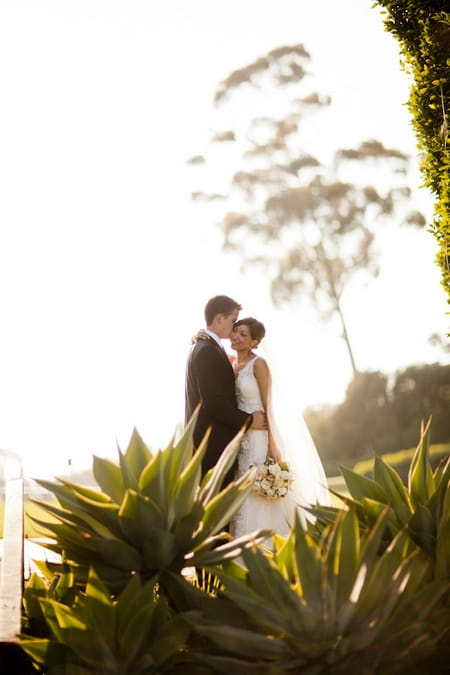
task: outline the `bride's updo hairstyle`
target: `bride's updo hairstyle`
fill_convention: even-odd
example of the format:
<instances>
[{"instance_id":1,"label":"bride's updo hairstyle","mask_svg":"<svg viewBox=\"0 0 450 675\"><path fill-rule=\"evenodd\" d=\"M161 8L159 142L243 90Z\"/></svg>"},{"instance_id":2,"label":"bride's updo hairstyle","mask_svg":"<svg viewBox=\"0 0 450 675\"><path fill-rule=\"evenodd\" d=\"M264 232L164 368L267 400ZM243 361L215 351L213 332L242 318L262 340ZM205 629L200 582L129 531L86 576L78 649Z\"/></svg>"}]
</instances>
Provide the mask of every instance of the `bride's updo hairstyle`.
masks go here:
<instances>
[{"instance_id":1,"label":"bride's updo hairstyle","mask_svg":"<svg viewBox=\"0 0 450 675\"><path fill-rule=\"evenodd\" d=\"M252 339L258 341L258 346L261 341L265 335L265 327L263 323L259 321L252 317L246 317L237 321L234 325L235 328L241 325L246 325L249 329L250 334Z\"/></svg>"}]
</instances>

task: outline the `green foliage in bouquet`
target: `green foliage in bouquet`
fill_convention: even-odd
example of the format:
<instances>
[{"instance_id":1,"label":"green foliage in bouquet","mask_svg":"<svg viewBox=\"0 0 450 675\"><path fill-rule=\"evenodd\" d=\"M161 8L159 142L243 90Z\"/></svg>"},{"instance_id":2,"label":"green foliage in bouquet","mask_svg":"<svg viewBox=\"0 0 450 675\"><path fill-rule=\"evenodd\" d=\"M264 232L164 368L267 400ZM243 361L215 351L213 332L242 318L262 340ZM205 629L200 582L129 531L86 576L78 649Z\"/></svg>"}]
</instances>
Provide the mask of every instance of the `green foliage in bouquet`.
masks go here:
<instances>
[{"instance_id":1,"label":"green foliage in bouquet","mask_svg":"<svg viewBox=\"0 0 450 675\"><path fill-rule=\"evenodd\" d=\"M107 459L94 457L93 473L102 491L97 491L59 479L59 483L38 481L58 498L59 506L43 502L36 502L53 517L54 522L36 521L53 535L56 542L47 547L61 554L63 561L71 565L79 582L85 584L89 570L92 566L104 583L115 592L120 592L136 572L145 581L159 574L160 578L169 572L180 573L185 566L199 567L216 564L240 554L242 548L262 540L271 533L265 531L233 541L223 530L252 488L254 475L252 470L221 490L223 478L237 456L242 432L237 435L225 450L215 467L201 480L201 461L206 448L207 436L197 451L193 451L192 432L195 421L195 415L178 441L153 454L135 430L124 455L119 449L119 465Z\"/></svg>"},{"instance_id":2,"label":"green foliage in bouquet","mask_svg":"<svg viewBox=\"0 0 450 675\"><path fill-rule=\"evenodd\" d=\"M434 612L431 626L430 617L445 590L439 582L425 583L429 570L428 561L417 549L410 554L407 534L400 532L380 555L380 543L389 520L389 512L386 508L371 529L362 535L354 510L342 511L337 519L325 528L320 539L304 531L298 519L286 541L279 537L273 556L267 555L260 547L244 551L242 555L246 570L234 562L227 563L217 575L222 585L217 597L206 597L179 579L179 596L184 595L186 606L199 610L186 618L208 642L203 647L191 649L191 657L211 668L211 673L276 675L287 672L304 673L396 673L400 662L408 673L416 663L430 657L441 634L447 627L445 615Z\"/></svg>"},{"instance_id":3,"label":"green foliage in bouquet","mask_svg":"<svg viewBox=\"0 0 450 675\"><path fill-rule=\"evenodd\" d=\"M48 636L23 636L20 645L41 671L50 675L85 675L89 673L93 675L123 675L128 672L137 675L149 675L164 672L176 672L178 666L184 659L184 646L191 630L181 614L173 615L166 599L157 594L156 578L142 585L139 575L133 575L118 597L113 597L95 572L91 570L83 593L75 590L73 573L64 572L56 584L47 589L45 583L36 576L28 583L24 599L28 622L45 625Z\"/></svg>"},{"instance_id":4,"label":"green foliage in bouquet","mask_svg":"<svg viewBox=\"0 0 450 675\"><path fill-rule=\"evenodd\" d=\"M429 459L429 443L430 421L424 429L410 466L407 485L404 484L396 471L380 457L375 458L373 475L372 479L359 474L346 467L341 467L350 497L334 492L336 496L358 515L360 525L363 530L369 530L381 512L388 508L388 527L384 537L385 546L399 532L405 530L409 536L411 549L418 546L432 563L433 573L435 577L450 581L450 457L440 463L433 472ZM330 522L338 516L339 508L321 508L320 506L310 509L322 523Z\"/></svg>"}]
</instances>

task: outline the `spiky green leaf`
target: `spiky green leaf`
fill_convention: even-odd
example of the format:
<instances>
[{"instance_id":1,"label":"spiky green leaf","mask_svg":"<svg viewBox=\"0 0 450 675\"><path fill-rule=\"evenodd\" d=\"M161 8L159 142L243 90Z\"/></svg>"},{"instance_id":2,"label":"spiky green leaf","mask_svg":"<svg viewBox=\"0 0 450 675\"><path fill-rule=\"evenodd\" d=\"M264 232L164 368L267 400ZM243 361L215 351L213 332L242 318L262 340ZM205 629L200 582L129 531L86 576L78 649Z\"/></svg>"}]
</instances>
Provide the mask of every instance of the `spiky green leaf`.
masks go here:
<instances>
[{"instance_id":1,"label":"spiky green leaf","mask_svg":"<svg viewBox=\"0 0 450 675\"><path fill-rule=\"evenodd\" d=\"M52 668L54 673L58 673L58 665L61 668L60 673L64 672L64 670L67 660L67 647L61 643L48 639L41 639L31 638L24 636L20 641L20 647L38 664L44 665ZM43 672L51 672L51 671L44 668Z\"/></svg>"},{"instance_id":2,"label":"spiky green leaf","mask_svg":"<svg viewBox=\"0 0 450 675\"><path fill-rule=\"evenodd\" d=\"M414 505L424 505L434 491L434 480L432 470L429 461L429 432L431 420L430 418L422 434L421 438L411 462L408 477L408 487L411 500Z\"/></svg>"},{"instance_id":3,"label":"spiky green leaf","mask_svg":"<svg viewBox=\"0 0 450 675\"><path fill-rule=\"evenodd\" d=\"M123 457L128 469L128 475L133 475L133 488L139 480L142 472L152 458L152 453L143 440L136 428L134 428L127 448ZM125 487L132 487L130 484Z\"/></svg>"},{"instance_id":4,"label":"spiky green leaf","mask_svg":"<svg viewBox=\"0 0 450 675\"><path fill-rule=\"evenodd\" d=\"M437 522L428 508L418 503L414 512L407 525L407 530L412 540L425 552L434 558L436 548L437 528Z\"/></svg>"},{"instance_id":5,"label":"spiky green leaf","mask_svg":"<svg viewBox=\"0 0 450 675\"><path fill-rule=\"evenodd\" d=\"M228 524L253 488L254 479L256 474L256 468L253 467L239 478L235 481L229 484L218 494L211 493L211 497L208 502L203 498L200 500L204 506L204 515L202 521L202 532L208 536L217 532Z\"/></svg>"},{"instance_id":6,"label":"spiky green leaf","mask_svg":"<svg viewBox=\"0 0 450 675\"><path fill-rule=\"evenodd\" d=\"M164 511L166 518L168 518L168 500L167 502L168 487L166 483L164 473L165 459L163 451L158 451L153 457L143 470L141 474L137 485L135 491L140 492L144 495L154 500Z\"/></svg>"},{"instance_id":7,"label":"spiky green leaf","mask_svg":"<svg viewBox=\"0 0 450 675\"><path fill-rule=\"evenodd\" d=\"M183 563L183 557L181 552L177 550L175 538L173 534L165 529L155 527L148 533L143 545L142 554L144 567L151 570L160 569L164 570L170 568L174 563L177 558L178 562L175 567L181 570Z\"/></svg>"},{"instance_id":8,"label":"spiky green leaf","mask_svg":"<svg viewBox=\"0 0 450 675\"><path fill-rule=\"evenodd\" d=\"M339 466L343 475L348 489L354 500L361 502L366 497L385 504L387 503L387 495L385 489L377 482L367 477L357 473L350 469L344 466Z\"/></svg>"},{"instance_id":9,"label":"spiky green leaf","mask_svg":"<svg viewBox=\"0 0 450 675\"><path fill-rule=\"evenodd\" d=\"M227 625L212 625L206 621L195 620L195 628L203 635L209 638L212 642L234 654L242 656L247 656L250 654L257 654L259 659L266 659L273 660L283 658L290 654L290 650L287 644L282 640L241 628L237 628Z\"/></svg>"},{"instance_id":10,"label":"spiky green leaf","mask_svg":"<svg viewBox=\"0 0 450 675\"><path fill-rule=\"evenodd\" d=\"M102 491L112 499L116 504L120 504L122 502L124 490L124 483L122 473L119 466L110 460L105 458L101 458L94 455L93 460L93 473L96 480Z\"/></svg>"},{"instance_id":11,"label":"spiky green leaf","mask_svg":"<svg viewBox=\"0 0 450 675\"><path fill-rule=\"evenodd\" d=\"M439 525L436 548L436 565L435 572L436 578L450 582L450 517L448 517Z\"/></svg>"},{"instance_id":12,"label":"spiky green leaf","mask_svg":"<svg viewBox=\"0 0 450 675\"><path fill-rule=\"evenodd\" d=\"M387 496L388 502L393 508L402 524L406 524L413 512L412 507L408 493L397 472L379 456L376 456L374 464L374 477L376 481L380 483L386 492Z\"/></svg>"},{"instance_id":13,"label":"spiky green leaf","mask_svg":"<svg viewBox=\"0 0 450 675\"><path fill-rule=\"evenodd\" d=\"M174 496L174 500L177 506L177 511L176 515L177 519L182 518L190 512L195 498L196 497L201 476L201 463L207 447L205 443L201 448L198 449L176 482Z\"/></svg>"},{"instance_id":14,"label":"spiky green leaf","mask_svg":"<svg viewBox=\"0 0 450 675\"><path fill-rule=\"evenodd\" d=\"M322 589L323 577L320 562L321 557L319 547L310 534L304 531L298 516L296 516L293 528L290 535L293 539L294 544L292 553L296 579L299 585L298 592L308 606L313 607L318 612L322 611L322 597L321 593Z\"/></svg>"},{"instance_id":15,"label":"spiky green leaf","mask_svg":"<svg viewBox=\"0 0 450 675\"><path fill-rule=\"evenodd\" d=\"M125 493L124 498L119 511L119 520L122 533L126 541L139 548L141 548L150 531L156 528L160 529L165 527L165 514L159 505L152 499L136 492L134 490L128 489Z\"/></svg>"},{"instance_id":16,"label":"spiky green leaf","mask_svg":"<svg viewBox=\"0 0 450 675\"><path fill-rule=\"evenodd\" d=\"M357 517L353 509L341 514L327 542L327 568L328 588L334 596L336 615L339 609L344 603L351 591L358 566L359 556L359 530Z\"/></svg>"},{"instance_id":17,"label":"spiky green leaf","mask_svg":"<svg viewBox=\"0 0 450 675\"><path fill-rule=\"evenodd\" d=\"M213 468L208 480L203 482L200 490L199 499L203 502L210 501L219 491L226 475L235 462L240 446L241 441L244 435L244 430L238 432L238 433L226 447L220 456L219 459Z\"/></svg>"}]
</instances>

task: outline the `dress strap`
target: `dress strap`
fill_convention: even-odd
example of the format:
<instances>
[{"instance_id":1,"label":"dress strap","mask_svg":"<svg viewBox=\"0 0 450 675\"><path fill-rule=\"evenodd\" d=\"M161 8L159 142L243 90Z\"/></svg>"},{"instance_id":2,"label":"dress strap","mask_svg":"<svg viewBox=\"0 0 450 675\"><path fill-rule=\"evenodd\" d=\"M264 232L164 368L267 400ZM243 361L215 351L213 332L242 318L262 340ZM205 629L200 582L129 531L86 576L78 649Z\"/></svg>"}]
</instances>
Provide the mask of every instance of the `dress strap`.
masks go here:
<instances>
[{"instance_id":1,"label":"dress strap","mask_svg":"<svg viewBox=\"0 0 450 675\"><path fill-rule=\"evenodd\" d=\"M244 369L247 369L253 374L254 369L254 365L257 359L260 358L257 354L256 356L247 363Z\"/></svg>"},{"instance_id":2,"label":"dress strap","mask_svg":"<svg viewBox=\"0 0 450 675\"><path fill-rule=\"evenodd\" d=\"M254 364L258 358L261 358L257 355L245 364L245 366L238 371L236 377L240 377L238 376L245 373L249 373L253 375L253 372Z\"/></svg>"}]
</instances>

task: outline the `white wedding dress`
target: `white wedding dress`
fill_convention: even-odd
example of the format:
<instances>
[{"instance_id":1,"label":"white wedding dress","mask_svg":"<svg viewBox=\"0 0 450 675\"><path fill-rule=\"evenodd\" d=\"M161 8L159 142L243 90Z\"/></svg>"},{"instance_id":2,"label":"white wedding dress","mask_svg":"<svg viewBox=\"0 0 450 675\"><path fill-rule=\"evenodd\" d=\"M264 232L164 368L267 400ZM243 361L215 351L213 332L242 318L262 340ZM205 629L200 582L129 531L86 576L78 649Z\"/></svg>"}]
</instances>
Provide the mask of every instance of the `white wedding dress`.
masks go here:
<instances>
[{"instance_id":1,"label":"white wedding dress","mask_svg":"<svg viewBox=\"0 0 450 675\"><path fill-rule=\"evenodd\" d=\"M323 505L331 503L325 474L314 443L300 413L296 426L298 432L291 441L295 449L286 447L280 425L275 425L273 416L277 411L268 410L269 422L283 460L288 461L291 469L295 476L294 484L286 497L274 500L270 500L251 491L231 524L231 534L236 537L261 529L269 529L282 536L288 536L293 520L296 508L304 525L309 515L300 507L318 503ZM267 458L268 432L249 429L243 439L238 457L238 477L247 471L251 465L262 465ZM258 384L253 371L258 355L244 366L236 378L236 395L239 408L249 413L263 408ZM281 432L278 436L277 427Z\"/></svg>"}]
</instances>

